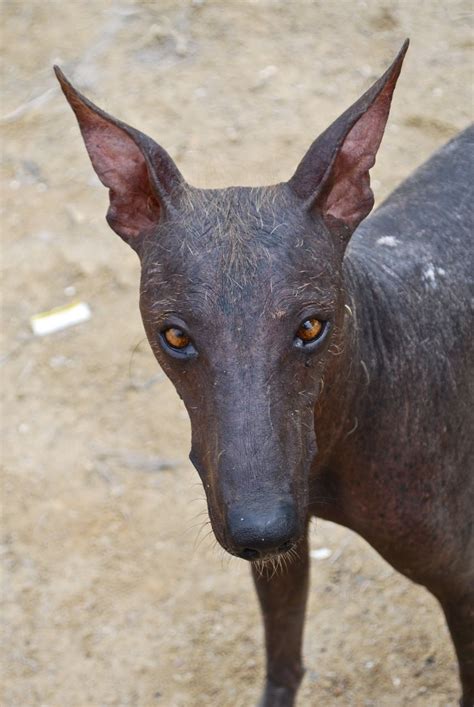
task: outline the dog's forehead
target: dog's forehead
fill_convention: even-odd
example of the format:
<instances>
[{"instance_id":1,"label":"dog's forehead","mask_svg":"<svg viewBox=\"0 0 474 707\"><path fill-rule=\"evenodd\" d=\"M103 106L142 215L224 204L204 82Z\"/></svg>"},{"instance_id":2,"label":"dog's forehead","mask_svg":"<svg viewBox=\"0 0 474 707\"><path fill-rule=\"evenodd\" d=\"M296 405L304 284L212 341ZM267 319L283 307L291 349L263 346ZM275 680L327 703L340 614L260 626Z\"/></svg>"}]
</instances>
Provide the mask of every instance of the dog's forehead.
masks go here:
<instances>
[{"instance_id":1,"label":"dog's forehead","mask_svg":"<svg viewBox=\"0 0 474 707\"><path fill-rule=\"evenodd\" d=\"M306 211L299 200L285 184L266 187L231 187L224 189L203 190L191 188L184 190L177 208L165 222L157 235L156 243L159 247L155 257L162 261L163 267L177 268L182 270L212 267L218 275L228 273L240 278L247 279L253 275L261 276L270 262L273 268L299 268L310 259L317 260L331 255L333 249L326 229L319 227Z\"/></svg>"},{"instance_id":2,"label":"dog's forehead","mask_svg":"<svg viewBox=\"0 0 474 707\"><path fill-rule=\"evenodd\" d=\"M261 248L274 248L282 241L282 234L290 225L303 227L304 213L295 195L284 184L266 187L230 187L223 189L208 189L204 190L189 188L184 191L179 204L178 217L184 221L189 235L204 247L217 245L230 248L250 246L257 251Z\"/></svg>"},{"instance_id":3,"label":"dog's forehead","mask_svg":"<svg viewBox=\"0 0 474 707\"><path fill-rule=\"evenodd\" d=\"M323 228L319 229L305 211L300 202L285 185L257 188L235 187L219 190L205 190L189 189L180 200L179 207L161 226L150 248L144 264L143 285L148 288L153 284L155 298L165 301L170 299L208 308L214 303L218 303L218 308L227 311L238 308L240 303L249 308L261 306L263 297L270 306L272 301L291 300L293 292L301 294L312 289L319 292L331 285L334 248L328 232Z\"/></svg>"}]
</instances>

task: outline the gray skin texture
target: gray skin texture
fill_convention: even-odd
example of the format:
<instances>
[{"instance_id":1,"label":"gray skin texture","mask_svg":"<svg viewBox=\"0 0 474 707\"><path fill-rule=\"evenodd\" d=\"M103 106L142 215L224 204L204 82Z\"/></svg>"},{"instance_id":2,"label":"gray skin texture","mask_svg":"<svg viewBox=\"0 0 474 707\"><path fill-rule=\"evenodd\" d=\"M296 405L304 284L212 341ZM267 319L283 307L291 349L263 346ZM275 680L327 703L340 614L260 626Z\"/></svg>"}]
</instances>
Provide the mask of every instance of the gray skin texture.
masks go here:
<instances>
[{"instance_id":1,"label":"gray skin texture","mask_svg":"<svg viewBox=\"0 0 474 707\"><path fill-rule=\"evenodd\" d=\"M192 460L202 478L215 537L228 552L254 561L251 566L264 620L268 676L260 704L266 707L292 706L303 674L301 648L308 583L308 522L312 515L335 521L358 532L399 571L428 588L439 600L445 613L459 660L464 707L474 704L474 557L473 532L474 478L472 462L472 256L469 190L472 180L472 129L458 136L412 176L360 227L373 205L369 176L387 119L391 98L407 45L379 81L314 142L289 182L269 187L197 190L186 183L166 151L146 136L103 112L78 93L57 69L58 79L79 123L95 171L110 191L109 225L139 254L142 266L140 307L150 346L186 404L192 423ZM323 322L321 336L305 346L296 335L303 321L312 318ZM190 338L189 346L177 351L167 345L163 335L168 327L180 328Z\"/></svg>"}]
</instances>

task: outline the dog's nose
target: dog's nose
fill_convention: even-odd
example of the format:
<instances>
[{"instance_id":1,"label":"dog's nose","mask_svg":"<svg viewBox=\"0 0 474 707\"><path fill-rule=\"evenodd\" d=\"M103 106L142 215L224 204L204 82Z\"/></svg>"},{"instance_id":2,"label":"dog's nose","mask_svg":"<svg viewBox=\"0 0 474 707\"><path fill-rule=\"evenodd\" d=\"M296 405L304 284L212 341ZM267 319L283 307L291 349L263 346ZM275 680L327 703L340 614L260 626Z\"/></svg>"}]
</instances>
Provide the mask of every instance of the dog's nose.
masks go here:
<instances>
[{"instance_id":1,"label":"dog's nose","mask_svg":"<svg viewBox=\"0 0 474 707\"><path fill-rule=\"evenodd\" d=\"M290 502L280 502L269 508L258 508L246 506L233 507L228 514L227 521L228 535L232 545L231 551L240 557L250 561L262 558L270 554L286 552L295 544L298 536L298 518L294 504Z\"/></svg>"}]
</instances>

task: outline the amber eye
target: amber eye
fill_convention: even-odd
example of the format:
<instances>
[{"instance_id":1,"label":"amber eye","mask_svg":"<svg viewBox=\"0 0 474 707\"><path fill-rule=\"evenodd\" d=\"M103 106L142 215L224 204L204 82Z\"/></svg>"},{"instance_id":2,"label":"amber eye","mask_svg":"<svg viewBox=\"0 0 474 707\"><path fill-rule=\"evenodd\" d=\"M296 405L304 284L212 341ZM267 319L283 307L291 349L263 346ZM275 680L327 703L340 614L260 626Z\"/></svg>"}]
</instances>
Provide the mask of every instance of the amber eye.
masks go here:
<instances>
[{"instance_id":1,"label":"amber eye","mask_svg":"<svg viewBox=\"0 0 474 707\"><path fill-rule=\"evenodd\" d=\"M188 335L182 330L176 327L170 327L163 332L163 335L167 342L172 348L177 349L183 349L187 347L190 343L190 339Z\"/></svg>"},{"instance_id":2,"label":"amber eye","mask_svg":"<svg viewBox=\"0 0 474 707\"><path fill-rule=\"evenodd\" d=\"M296 333L296 337L300 340L305 344L309 343L316 340L320 335L323 329L323 322L315 318L311 318L304 321L299 328Z\"/></svg>"}]
</instances>

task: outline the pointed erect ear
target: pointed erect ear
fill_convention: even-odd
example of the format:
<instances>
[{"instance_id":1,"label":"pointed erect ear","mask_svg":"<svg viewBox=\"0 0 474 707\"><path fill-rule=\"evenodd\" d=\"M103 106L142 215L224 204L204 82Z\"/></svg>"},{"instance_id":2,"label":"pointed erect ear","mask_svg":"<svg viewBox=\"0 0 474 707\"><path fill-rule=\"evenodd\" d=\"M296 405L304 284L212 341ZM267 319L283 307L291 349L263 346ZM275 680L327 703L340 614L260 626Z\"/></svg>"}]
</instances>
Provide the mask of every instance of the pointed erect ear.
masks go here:
<instances>
[{"instance_id":1,"label":"pointed erect ear","mask_svg":"<svg viewBox=\"0 0 474 707\"><path fill-rule=\"evenodd\" d=\"M380 79L321 135L314 141L288 184L298 196L306 202L307 207L318 211L331 228L350 234L372 209L374 200L370 184L369 170L374 166L377 151L382 138L388 116L393 93L408 45L406 40L394 62Z\"/></svg>"},{"instance_id":2,"label":"pointed erect ear","mask_svg":"<svg viewBox=\"0 0 474 707\"><path fill-rule=\"evenodd\" d=\"M58 67L53 67L65 96L76 116L92 164L101 182L109 188L110 204L106 218L111 228L135 249L139 251L143 234L149 231L158 223L163 211L171 202L173 196L185 183L175 164L165 150L144 134L108 115L79 93L68 81Z\"/></svg>"}]
</instances>

